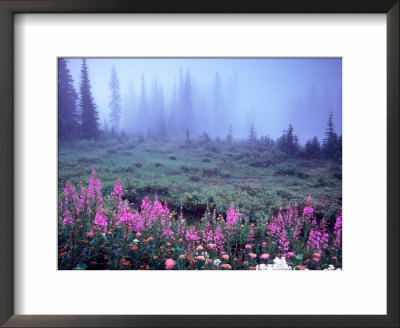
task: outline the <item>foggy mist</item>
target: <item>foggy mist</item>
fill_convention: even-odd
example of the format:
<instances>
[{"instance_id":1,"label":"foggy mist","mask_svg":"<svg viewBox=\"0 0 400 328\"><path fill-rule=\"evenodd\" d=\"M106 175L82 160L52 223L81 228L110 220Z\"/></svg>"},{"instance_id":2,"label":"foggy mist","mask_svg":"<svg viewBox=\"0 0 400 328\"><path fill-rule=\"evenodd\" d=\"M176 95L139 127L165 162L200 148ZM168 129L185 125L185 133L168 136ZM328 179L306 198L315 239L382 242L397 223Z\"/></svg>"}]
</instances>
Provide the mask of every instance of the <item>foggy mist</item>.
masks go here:
<instances>
[{"instance_id":1,"label":"foggy mist","mask_svg":"<svg viewBox=\"0 0 400 328\"><path fill-rule=\"evenodd\" d=\"M161 122L166 126L168 136L182 136L188 128L192 137L205 132L213 137L226 138L231 124L234 139L248 139L250 126L253 122L257 136L269 136L274 139L280 137L285 129L292 124L301 144L317 135L319 141L323 139L329 114L332 111L337 134L342 135L342 63L340 58L301 59L247 58L157 58L151 59L129 58L122 59L108 58L88 58L87 63L94 101L99 113L99 121L101 125L110 121L110 79L113 66L119 81L122 106L120 128L130 134L146 133ZM79 87L82 58L68 58L68 66L77 91ZM190 96L187 113L178 109L183 86L189 87Z\"/></svg>"}]
</instances>

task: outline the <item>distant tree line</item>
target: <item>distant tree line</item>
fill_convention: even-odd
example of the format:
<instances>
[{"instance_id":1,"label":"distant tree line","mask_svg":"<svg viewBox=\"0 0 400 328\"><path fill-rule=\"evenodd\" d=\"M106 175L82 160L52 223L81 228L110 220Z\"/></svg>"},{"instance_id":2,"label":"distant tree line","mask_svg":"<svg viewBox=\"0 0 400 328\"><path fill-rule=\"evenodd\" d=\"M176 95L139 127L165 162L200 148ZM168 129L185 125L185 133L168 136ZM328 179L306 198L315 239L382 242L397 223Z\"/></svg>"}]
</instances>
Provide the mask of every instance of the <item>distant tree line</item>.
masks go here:
<instances>
[{"instance_id":1,"label":"distant tree line","mask_svg":"<svg viewBox=\"0 0 400 328\"><path fill-rule=\"evenodd\" d=\"M325 135L321 146L321 144L316 136L306 142L306 144L302 147L299 143L298 136L294 134L294 129L292 125L289 125L288 129L283 131L283 134L275 141L268 136L261 136L260 140L257 138L254 126L251 124L248 142L250 147L253 147L260 151L268 151L276 149L284 153L289 157L293 158L320 159L326 159L330 160L341 161L342 155L342 136L338 136L335 131L335 127L333 121L333 113L330 112L326 126ZM232 139L231 133L229 138Z\"/></svg>"},{"instance_id":2,"label":"distant tree line","mask_svg":"<svg viewBox=\"0 0 400 328\"><path fill-rule=\"evenodd\" d=\"M121 120L123 104L118 76L114 67L112 68L109 85L110 94L109 111L109 120L105 119L101 127L98 110L92 95L90 78L86 59L82 60L80 76L79 92L76 92L66 59L60 58L58 64L58 130L60 140L65 140L78 138L95 139L103 137L125 137L125 133L121 126ZM193 103L193 91L192 80L189 72L184 75L181 69L178 84L174 84L171 103L171 109L168 118L165 109L165 99L162 85L155 80L152 85L149 97L145 84L144 76L142 74L138 116L135 120L138 127L139 142L144 142L146 138L164 140L171 136L185 136L185 145L189 147L192 143L191 135L200 132L195 122ZM278 150L290 157L298 157L310 159L320 159L341 160L342 152L342 137L336 134L332 113L329 114L324 138L321 144L317 137L308 140L304 146L300 146L298 136L294 134L294 129L291 124L276 141L268 136L257 137L256 130L252 122L249 130L248 145L260 151ZM214 118L209 128L212 131L217 131L221 133L221 123L227 115L221 90L221 77L216 73L213 85ZM211 137L204 131L198 139L201 144L213 143ZM233 142L233 132L231 124L225 141L229 144ZM222 142L218 137L217 142Z\"/></svg>"}]
</instances>

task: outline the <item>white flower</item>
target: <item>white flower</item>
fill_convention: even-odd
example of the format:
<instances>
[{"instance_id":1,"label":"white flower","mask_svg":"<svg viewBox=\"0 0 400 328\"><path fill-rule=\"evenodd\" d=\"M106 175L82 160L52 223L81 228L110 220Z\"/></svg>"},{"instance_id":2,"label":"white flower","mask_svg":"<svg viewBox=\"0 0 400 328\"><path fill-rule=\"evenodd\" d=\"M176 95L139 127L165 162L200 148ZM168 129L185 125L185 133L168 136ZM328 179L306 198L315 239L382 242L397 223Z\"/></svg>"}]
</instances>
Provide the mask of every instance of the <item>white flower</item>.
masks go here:
<instances>
[{"instance_id":1,"label":"white flower","mask_svg":"<svg viewBox=\"0 0 400 328\"><path fill-rule=\"evenodd\" d=\"M217 259L216 258L213 262L214 266L219 267L220 263L221 265L221 260Z\"/></svg>"},{"instance_id":2,"label":"white flower","mask_svg":"<svg viewBox=\"0 0 400 328\"><path fill-rule=\"evenodd\" d=\"M278 257L274 259L274 264L260 264L255 267L256 270L289 270L293 269L287 264L285 258L283 258L285 257L279 258Z\"/></svg>"},{"instance_id":3,"label":"white flower","mask_svg":"<svg viewBox=\"0 0 400 328\"><path fill-rule=\"evenodd\" d=\"M331 263L330 265L329 263L328 268L324 269L324 271L332 271L336 269L334 267Z\"/></svg>"},{"instance_id":4,"label":"white flower","mask_svg":"<svg viewBox=\"0 0 400 328\"><path fill-rule=\"evenodd\" d=\"M102 237L105 238L106 238L106 234L104 233L102 233Z\"/></svg>"},{"instance_id":5,"label":"white flower","mask_svg":"<svg viewBox=\"0 0 400 328\"><path fill-rule=\"evenodd\" d=\"M134 239L133 242L135 245L140 242L139 241L138 239Z\"/></svg>"},{"instance_id":6,"label":"white flower","mask_svg":"<svg viewBox=\"0 0 400 328\"><path fill-rule=\"evenodd\" d=\"M256 266L255 269L258 270L268 270L268 266L265 264L260 264Z\"/></svg>"}]
</instances>

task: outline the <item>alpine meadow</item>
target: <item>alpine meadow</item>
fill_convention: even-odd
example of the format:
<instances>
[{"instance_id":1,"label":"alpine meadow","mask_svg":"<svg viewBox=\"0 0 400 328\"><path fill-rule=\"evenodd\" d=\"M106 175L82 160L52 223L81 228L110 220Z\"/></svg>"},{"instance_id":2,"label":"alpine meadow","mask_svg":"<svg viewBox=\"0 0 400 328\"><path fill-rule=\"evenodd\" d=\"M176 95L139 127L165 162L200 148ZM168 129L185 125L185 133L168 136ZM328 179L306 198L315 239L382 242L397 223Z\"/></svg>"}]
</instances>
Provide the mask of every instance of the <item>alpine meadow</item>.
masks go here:
<instances>
[{"instance_id":1,"label":"alpine meadow","mask_svg":"<svg viewBox=\"0 0 400 328\"><path fill-rule=\"evenodd\" d=\"M58 58L58 270L342 270L342 62L340 58Z\"/></svg>"}]
</instances>

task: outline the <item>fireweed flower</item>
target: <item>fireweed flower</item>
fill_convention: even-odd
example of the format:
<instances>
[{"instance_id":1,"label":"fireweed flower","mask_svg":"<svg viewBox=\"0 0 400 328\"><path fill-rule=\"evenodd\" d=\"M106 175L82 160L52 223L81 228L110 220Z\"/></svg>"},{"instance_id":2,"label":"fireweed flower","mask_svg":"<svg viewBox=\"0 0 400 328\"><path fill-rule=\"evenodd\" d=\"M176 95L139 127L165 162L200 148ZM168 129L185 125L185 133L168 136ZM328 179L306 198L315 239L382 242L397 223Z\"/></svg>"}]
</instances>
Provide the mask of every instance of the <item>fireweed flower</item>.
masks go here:
<instances>
[{"instance_id":1,"label":"fireweed flower","mask_svg":"<svg viewBox=\"0 0 400 328\"><path fill-rule=\"evenodd\" d=\"M219 251L223 250L224 242L225 237L222 231L222 230L221 226L218 225L216 229L214 234L213 239L215 246L215 248Z\"/></svg>"},{"instance_id":2,"label":"fireweed flower","mask_svg":"<svg viewBox=\"0 0 400 328\"><path fill-rule=\"evenodd\" d=\"M309 237L307 243L307 250L313 250L321 254L322 254L323 249L327 248L328 246L329 236L327 233L323 233L319 231L312 228L310 232Z\"/></svg>"},{"instance_id":3,"label":"fireweed flower","mask_svg":"<svg viewBox=\"0 0 400 328\"><path fill-rule=\"evenodd\" d=\"M227 217L226 222L228 227L234 226L235 225L239 222L241 214L239 211L240 210L235 209L233 203L227 211Z\"/></svg>"},{"instance_id":4,"label":"fireweed flower","mask_svg":"<svg viewBox=\"0 0 400 328\"><path fill-rule=\"evenodd\" d=\"M340 248L341 247L341 243L342 225L342 217L340 216L338 216L334 227L334 240L333 244L336 248Z\"/></svg>"},{"instance_id":5,"label":"fireweed flower","mask_svg":"<svg viewBox=\"0 0 400 328\"><path fill-rule=\"evenodd\" d=\"M123 191L123 189L122 184L120 179L117 179L117 180L114 186L112 194L112 199L118 203L122 201Z\"/></svg>"},{"instance_id":6,"label":"fireweed flower","mask_svg":"<svg viewBox=\"0 0 400 328\"><path fill-rule=\"evenodd\" d=\"M104 231L104 233L107 232L107 227L108 223L107 220L107 216L105 215L105 211L103 208L99 208L95 215L93 229L99 231Z\"/></svg>"},{"instance_id":7,"label":"fireweed flower","mask_svg":"<svg viewBox=\"0 0 400 328\"><path fill-rule=\"evenodd\" d=\"M313 215L313 208L309 206L306 206L303 210L303 216L306 218L311 218Z\"/></svg>"},{"instance_id":8,"label":"fireweed flower","mask_svg":"<svg viewBox=\"0 0 400 328\"><path fill-rule=\"evenodd\" d=\"M64 226L69 225L71 225L71 227L74 223L71 213L69 211L65 211L64 213L63 224Z\"/></svg>"},{"instance_id":9,"label":"fireweed flower","mask_svg":"<svg viewBox=\"0 0 400 328\"><path fill-rule=\"evenodd\" d=\"M125 237L136 238L130 243L129 248L135 246L143 234L154 236L143 240L145 245L155 238L161 242L161 246L172 245L179 241L180 260L184 260L184 253L192 254L192 260L179 263L188 265L208 260L213 264L213 269L221 267L221 259L213 259L217 254L225 263L231 259L225 252L233 247L236 252L244 242L246 251L249 256L247 260L253 259L253 265L256 270L288 270L289 265L285 259L290 259L295 255L293 251L289 251L292 242L296 250L302 253L302 247L316 254L302 263L319 261L322 254L332 257L331 249L326 251L330 244L340 252L342 233L342 215L337 216L334 229L330 228L324 219L318 222L313 211L311 197L307 199L306 205L300 215L296 204L293 209L289 203L285 210L281 209L276 216L272 215L268 218L261 218L256 224L241 222L241 214L232 204L226 214L226 220L221 216L216 221L216 211L205 216L198 224L190 225L184 220L182 210L178 218L175 212L170 212L166 203L162 203L156 198L153 202L147 197L143 199L139 211L135 210L127 200L123 200L123 188L120 179L116 182L109 201L103 204L100 179L94 169L90 177L88 190L80 182L75 189L69 181L65 184L62 196L59 201L60 225L65 226L72 226L76 223L83 227L87 223L92 224L88 238L93 238L96 233L105 236L111 234L116 238ZM170 259L166 261L166 270L175 268L174 260ZM259 265L254 261L257 257L256 253L261 252ZM341 266L340 261L331 259L335 266ZM173 254L174 248L169 248L170 257L179 255ZM271 256L276 257L272 264L267 263ZM161 256L158 249L157 254L149 254L149 256ZM239 263L244 261L241 257Z\"/></svg>"},{"instance_id":10,"label":"fireweed flower","mask_svg":"<svg viewBox=\"0 0 400 328\"><path fill-rule=\"evenodd\" d=\"M95 207L102 206L103 202L101 190L101 183L97 173L93 167L89 180L88 195L88 199L91 204L94 204Z\"/></svg>"}]
</instances>

